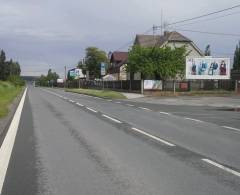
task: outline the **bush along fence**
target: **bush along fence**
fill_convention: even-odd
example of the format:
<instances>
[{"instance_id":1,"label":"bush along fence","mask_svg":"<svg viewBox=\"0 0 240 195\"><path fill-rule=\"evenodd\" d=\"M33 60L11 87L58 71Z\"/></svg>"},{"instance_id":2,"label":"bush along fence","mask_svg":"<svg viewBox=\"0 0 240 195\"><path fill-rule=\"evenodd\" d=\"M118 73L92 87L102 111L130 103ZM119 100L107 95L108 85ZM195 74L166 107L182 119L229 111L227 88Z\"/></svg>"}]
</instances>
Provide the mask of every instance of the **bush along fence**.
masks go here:
<instances>
[{"instance_id":1,"label":"bush along fence","mask_svg":"<svg viewBox=\"0 0 240 195\"><path fill-rule=\"evenodd\" d=\"M219 90L234 91L236 88L236 84L235 80L202 80L180 81L175 81L171 80L163 81L157 81L155 80L151 82L152 84L153 82L152 87L147 87L145 81L144 84L144 90L147 91L168 91L185 92L189 91L210 90ZM135 80L129 81L131 80L113 81L100 81L72 80L74 81L69 81L66 83L66 87L69 88L77 88L81 87L82 88L103 89L107 89L121 91L129 91L134 92L141 93L141 80ZM157 88L154 84L155 83L159 83L158 84ZM240 88L240 83L238 87Z\"/></svg>"}]
</instances>

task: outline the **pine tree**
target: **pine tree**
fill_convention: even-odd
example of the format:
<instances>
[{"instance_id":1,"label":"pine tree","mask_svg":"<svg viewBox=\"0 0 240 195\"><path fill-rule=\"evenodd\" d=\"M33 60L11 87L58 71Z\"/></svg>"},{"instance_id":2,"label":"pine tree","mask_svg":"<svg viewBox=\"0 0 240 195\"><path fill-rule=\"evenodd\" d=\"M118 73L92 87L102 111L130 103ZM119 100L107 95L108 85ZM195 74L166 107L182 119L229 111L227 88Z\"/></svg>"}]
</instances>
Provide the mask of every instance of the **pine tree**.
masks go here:
<instances>
[{"instance_id":1,"label":"pine tree","mask_svg":"<svg viewBox=\"0 0 240 195\"><path fill-rule=\"evenodd\" d=\"M233 69L236 70L240 70L240 40L238 44L236 47L234 55Z\"/></svg>"},{"instance_id":2,"label":"pine tree","mask_svg":"<svg viewBox=\"0 0 240 195\"><path fill-rule=\"evenodd\" d=\"M6 61L5 63L6 59L6 56L4 51L2 50L1 49L0 56L0 80L5 80L6 78L5 74L6 70L6 66L5 68L6 65Z\"/></svg>"}]
</instances>

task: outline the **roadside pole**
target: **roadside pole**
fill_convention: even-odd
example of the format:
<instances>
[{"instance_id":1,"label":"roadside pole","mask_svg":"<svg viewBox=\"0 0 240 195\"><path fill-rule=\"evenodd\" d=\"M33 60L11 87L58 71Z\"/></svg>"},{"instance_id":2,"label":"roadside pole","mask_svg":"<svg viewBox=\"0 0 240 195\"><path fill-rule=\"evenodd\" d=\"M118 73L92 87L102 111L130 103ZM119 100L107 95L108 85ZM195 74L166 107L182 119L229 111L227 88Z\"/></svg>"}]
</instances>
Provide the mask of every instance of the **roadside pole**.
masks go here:
<instances>
[{"instance_id":1,"label":"roadside pole","mask_svg":"<svg viewBox=\"0 0 240 195\"><path fill-rule=\"evenodd\" d=\"M238 80L236 78L235 83L235 93L238 93Z\"/></svg>"},{"instance_id":2,"label":"roadside pole","mask_svg":"<svg viewBox=\"0 0 240 195\"><path fill-rule=\"evenodd\" d=\"M144 94L144 79L141 79L141 94Z\"/></svg>"},{"instance_id":3,"label":"roadside pole","mask_svg":"<svg viewBox=\"0 0 240 195\"><path fill-rule=\"evenodd\" d=\"M175 96L176 90L176 83L174 79L173 82L173 90Z\"/></svg>"}]
</instances>

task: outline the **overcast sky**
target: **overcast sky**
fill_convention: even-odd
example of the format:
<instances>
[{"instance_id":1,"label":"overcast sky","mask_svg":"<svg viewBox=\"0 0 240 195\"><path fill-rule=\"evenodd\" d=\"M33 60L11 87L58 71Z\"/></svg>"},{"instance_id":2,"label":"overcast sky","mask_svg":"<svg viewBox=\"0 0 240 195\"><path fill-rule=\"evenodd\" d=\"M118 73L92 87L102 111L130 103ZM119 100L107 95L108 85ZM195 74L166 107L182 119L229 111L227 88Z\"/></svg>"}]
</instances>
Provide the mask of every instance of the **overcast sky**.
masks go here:
<instances>
[{"instance_id":1,"label":"overcast sky","mask_svg":"<svg viewBox=\"0 0 240 195\"><path fill-rule=\"evenodd\" d=\"M86 47L91 46L99 47L107 52L115 50L134 39L136 33L140 34L149 29L153 24L157 25L161 25L161 10L163 10L163 20L169 23L215 11L239 4L239 0L186 0L182 1L176 0L122 0L118 1L110 0L41 0L0 0L0 48L5 50L7 56L19 61L22 67L22 75L35 75L46 74L49 67L63 76L65 64L69 67L74 67L79 60L84 57ZM178 28L204 31L217 32L240 34L240 8L220 14L208 18L213 18L230 13L236 13L233 15L207 21L196 22ZM207 44L211 44L212 54L218 56L227 56L232 57L232 54L240 37L234 37L210 35L185 32L180 32L184 35L191 39L203 50ZM121 50L128 50L127 46Z\"/></svg>"}]
</instances>

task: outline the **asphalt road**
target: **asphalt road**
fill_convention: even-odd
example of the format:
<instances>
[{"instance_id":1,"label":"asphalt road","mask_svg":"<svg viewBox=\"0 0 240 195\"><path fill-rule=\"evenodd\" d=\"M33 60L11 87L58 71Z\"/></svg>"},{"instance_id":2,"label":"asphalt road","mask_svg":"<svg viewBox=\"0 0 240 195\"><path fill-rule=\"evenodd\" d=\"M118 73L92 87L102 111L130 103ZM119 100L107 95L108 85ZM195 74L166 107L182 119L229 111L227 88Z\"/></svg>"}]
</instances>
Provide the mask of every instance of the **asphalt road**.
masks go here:
<instances>
[{"instance_id":1,"label":"asphalt road","mask_svg":"<svg viewBox=\"0 0 240 195\"><path fill-rule=\"evenodd\" d=\"M27 195L40 194L73 195L77 194L90 195L96 194L100 195L117 194L156 194L161 195L220 194L240 194L240 133L237 129L240 125L239 121L234 121L235 130L222 127L224 124L213 121L198 121L184 115L175 113L180 111L178 107L164 108L156 105L125 101L111 101L70 93L55 89L45 89L29 87L25 102L17 135L10 162L1 195ZM193 107L187 107L187 115L195 112ZM230 119L230 114L235 116L236 112L228 114Z\"/></svg>"}]
</instances>

